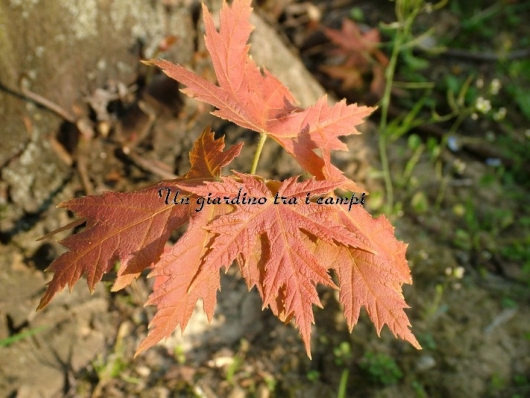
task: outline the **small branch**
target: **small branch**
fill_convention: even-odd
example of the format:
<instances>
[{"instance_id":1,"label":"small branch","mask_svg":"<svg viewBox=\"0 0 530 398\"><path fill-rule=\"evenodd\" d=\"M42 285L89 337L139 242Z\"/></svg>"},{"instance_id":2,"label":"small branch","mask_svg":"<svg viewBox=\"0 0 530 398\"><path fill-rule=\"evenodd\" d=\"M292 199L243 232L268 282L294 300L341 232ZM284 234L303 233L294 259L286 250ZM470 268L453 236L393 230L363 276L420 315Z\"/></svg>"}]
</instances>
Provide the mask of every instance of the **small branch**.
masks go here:
<instances>
[{"instance_id":1,"label":"small branch","mask_svg":"<svg viewBox=\"0 0 530 398\"><path fill-rule=\"evenodd\" d=\"M150 172L164 179L171 180L177 178L178 176L147 160L138 155L138 154L129 148L127 147L122 148L122 153L130 160L136 165L142 169Z\"/></svg>"},{"instance_id":2,"label":"small branch","mask_svg":"<svg viewBox=\"0 0 530 398\"><path fill-rule=\"evenodd\" d=\"M473 52L463 49L448 49L445 51L440 53L439 56L462 59L471 61L480 62L494 62L506 60L513 60L526 58L530 57L530 49L523 49L504 54L502 53L497 53L489 51L480 53L481 52ZM428 53L428 51L418 48L422 52Z\"/></svg>"},{"instance_id":3,"label":"small branch","mask_svg":"<svg viewBox=\"0 0 530 398\"><path fill-rule=\"evenodd\" d=\"M62 118L67 121L73 124L77 124L77 118L68 112L58 105L51 101L35 93L21 85L21 91L23 95L39 105L44 107L55 113Z\"/></svg>"},{"instance_id":4,"label":"small branch","mask_svg":"<svg viewBox=\"0 0 530 398\"><path fill-rule=\"evenodd\" d=\"M77 167L83 188L86 194L86 195L90 195L94 194L94 190L91 182L90 181L88 169L88 160L86 156L77 156Z\"/></svg>"}]
</instances>

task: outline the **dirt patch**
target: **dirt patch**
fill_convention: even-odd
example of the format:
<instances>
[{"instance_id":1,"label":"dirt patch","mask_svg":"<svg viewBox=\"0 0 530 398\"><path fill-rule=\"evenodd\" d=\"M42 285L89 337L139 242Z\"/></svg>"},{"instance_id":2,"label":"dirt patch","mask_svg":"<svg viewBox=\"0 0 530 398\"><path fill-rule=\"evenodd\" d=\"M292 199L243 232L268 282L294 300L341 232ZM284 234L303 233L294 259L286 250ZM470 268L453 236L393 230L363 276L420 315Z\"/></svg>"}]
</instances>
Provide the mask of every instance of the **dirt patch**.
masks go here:
<instances>
[{"instance_id":1,"label":"dirt patch","mask_svg":"<svg viewBox=\"0 0 530 398\"><path fill-rule=\"evenodd\" d=\"M53 208L62 201L84 194L84 183L78 169L80 129L19 95L18 77L27 73L28 87L75 114L79 108L95 128L86 160L88 181L96 193L109 190L129 191L163 178L157 173L182 174L189 168L188 152L201 130L210 123L219 136L225 134L228 145L243 141L245 154L231 167L248 171L257 135L208 116L206 107L178 95L177 86L157 75L146 85L147 71L139 67L136 45L142 41L148 54L169 31L180 38L167 57L211 74L199 40L201 25L196 6L184 7L172 1L149 2L120 10L118 2L88 2L86 7L69 6L58 1L45 10L42 2L3 2L0 6L0 46L3 54L15 54L0 61L2 136L0 155L0 262L4 265L0 280L0 341L19 336L24 337L0 349L0 395L14 397L120 397L125 396L274 397L337 397L340 384L345 383L347 396L393 397L398 396L526 396L530 390L530 325L528 281L521 258L529 231L521 220L529 217L526 201L529 186L490 166L475 152L444 150L439 164L426 149L406 180L402 175L414 153L405 136L388 147L399 207L392 216L398 238L409 243L408 254L415 285L404 287L413 331L424 348L420 351L397 339L384 327L380 339L365 313L350 335L334 290L319 290L325 310L317 310L312 342L313 360L309 360L295 327L283 325L268 310L263 312L257 292L250 292L233 268L223 278L214 320L209 326L199 304L183 337L178 330L173 337L133 360L134 350L146 334L154 309L143 307L152 285L143 278L122 292L110 293L105 281L91 296L82 281L71 293L63 292L41 313L33 312L50 276L42 271L63 249L52 240L37 243L36 238L71 221L71 214ZM311 28L309 3L285 2L296 6L267 15L277 28L271 29L258 17L252 53L292 89L305 106L325 93L277 32L284 23L286 34L303 39ZM344 139L351 151L334 153L333 163L371 193L367 206L374 214L381 206L382 182L378 157L378 130L374 123L365 124L362 135ZM140 87L131 96L109 103L108 114L116 118L107 136L97 129L99 122L84 100L98 88L113 92L109 80ZM302 171L275 143L267 143L258 172L266 177L283 179ZM69 127L76 131L71 149L59 139L73 160L71 165L60 158L52 141ZM349 9L325 6L325 19L337 25ZM362 7L368 19L386 20L388 12ZM303 58L311 65L319 56L308 56L301 44ZM27 21L33 19L46 27L35 31ZM126 147L146 162L141 163L126 155ZM151 125L145 103L154 109L154 121ZM278 2L264 2L269 9L282 9ZM486 126L470 122L465 128L479 130ZM454 66L440 62L438 72ZM66 42L48 39L64 34ZM24 25L25 35L16 27Z\"/></svg>"}]
</instances>

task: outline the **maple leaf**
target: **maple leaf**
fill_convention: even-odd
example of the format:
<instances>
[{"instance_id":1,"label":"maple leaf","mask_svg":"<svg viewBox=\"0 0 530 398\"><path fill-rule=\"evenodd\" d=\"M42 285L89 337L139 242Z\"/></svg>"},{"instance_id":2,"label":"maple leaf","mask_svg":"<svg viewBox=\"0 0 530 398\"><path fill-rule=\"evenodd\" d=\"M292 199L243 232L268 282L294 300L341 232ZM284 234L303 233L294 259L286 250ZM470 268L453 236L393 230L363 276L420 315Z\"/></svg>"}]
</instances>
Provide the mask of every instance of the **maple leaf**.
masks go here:
<instances>
[{"instance_id":1,"label":"maple leaf","mask_svg":"<svg viewBox=\"0 0 530 398\"><path fill-rule=\"evenodd\" d=\"M261 71L248 55L249 47L247 43L253 27L249 22L251 0L235 0L230 8L224 1L220 16L220 31L216 30L212 17L205 5L203 7L206 46L211 56L218 83L215 85L183 67L164 60L152 60L147 63L159 66L170 77L180 82L187 87L182 91L192 97L211 104L218 109L212 113L217 116L231 121L243 127L271 137L281 145L299 162L303 169L314 175L319 180L328 179L342 181L342 188L360 192L360 188L352 181L343 176L342 172L330 163L330 150L347 150L347 148L337 137L360 133L354 127L361 123L375 108L347 104L343 101L332 106L328 106L326 97L322 98L313 106L303 110L295 106L296 101L288 89L265 69ZM316 154L314 150L321 150L322 157Z\"/></svg>"},{"instance_id":2,"label":"maple leaf","mask_svg":"<svg viewBox=\"0 0 530 398\"><path fill-rule=\"evenodd\" d=\"M313 305L321 306L316 289L318 283L338 289L328 272L333 269L337 274L341 291L340 298L350 330L357 321L362 305L366 308L379 333L385 323L396 335L421 348L410 331L401 289L403 283L411 283L410 272L405 257L406 246L395 239L392 227L385 218L372 219L361 206L331 206L315 203L315 195L333 199L333 190L357 188L330 163L331 150L347 150L338 137L358 132L353 127L373 110L342 102L328 107L325 97L306 110L296 109L294 99L286 87L266 71L261 72L248 56L248 38L252 29L248 21L251 9L249 0L236 0L230 9L225 3L221 12L221 28L218 33L205 6L206 45L211 53L219 85L212 84L181 67L162 61L153 61L186 85L186 93L218 107L214 114L274 138L317 179L299 182L296 176L281 182L236 172L230 177L221 177L221 172L241 151L242 143L224 151L224 139L215 140L212 132L207 128L197 140L190 154L191 169L186 175L130 193L106 193L63 202L59 206L75 212L87 225L83 231L60 242L69 250L57 258L48 268L55 273L37 309L43 309L56 294L67 285L71 288L85 274L90 291L120 259L117 278L112 290L123 288L148 267L156 279L147 303L157 306L157 311L149 326L149 334L138 348L136 355L171 334L176 327L185 328L199 299L210 321L213 317L217 291L220 287L220 270L236 262L249 288L256 287L263 300L276 316L285 322L294 319L303 339L309 358L311 326L314 322ZM166 241L174 230L186 224L188 229L169 250L164 250ZM190 201L178 205L175 192ZM189 206L194 199L198 207Z\"/></svg>"},{"instance_id":3,"label":"maple leaf","mask_svg":"<svg viewBox=\"0 0 530 398\"><path fill-rule=\"evenodd\" d=\"M216 294L220 287L220 280L219 269L210 269L211 272L200 272L203 257L209 249L213 234L204 228L212 219L228 210L230 206L224 205L206 206L192 219L186 232L170 250L163 254L149 277L157 277L152 293L145 305L157 305L157 311L149 325L149 334L141 343L137 349L135 356L154 345L162 339L170 336L178 325L183 332L191 316L198 299L203 299L203 308L210 322L212 319L216 302Z\"/></svg>"},{"instance_id":4,"label":"maple leaf","mask_svg":"<svg viewBox=\"0 0 530 398\"><path fill-rule=\"evenodd\" d=\"M389 62L385 54L378 49L381 40L378 29L374 28L362 33L360 29L356 23L348 19L344 19L342 25L342 29L339 31L333 29L325 28L324 32L340 50L334 50L335 53L346 55L348 58L346 63L351 66L363 66L373 61L373 56L382 66L387 66Z\"/></svg>"},{"instance_id":5,"label":"maple leaf","mask_svg":"<svg viewBox=\"0 0 530 398\"><path fill-rule=\"evenodd\" d=\"M178 185L187 191L200 195L231 201L241 196L251 198L260 198L261 203L239 203L234 211L212 217L206 227L209 232L195 228L185 235L186 243L179 242L156 266L153 275L169 275L161 291L155 291L148 302L158 306L158 311L152 323L154 331L140 347L139 351L154 344L180 324L181 328L185 327L187 318L182 315L184 311L192 311L195 301L201 297L205 300L205 309L210 319L212 315L215 296L211 296L211 290L219 286L219 271L223 266L227 268L236 260L250 288L257 284L265 308L270 305L276 315L285 320L294 317L301 333L309 356L311 325L314 321L312 305L320 305L315 285L319 283L335 287L327 271L329 266L319 262L303 239L306 233L332 245L338 243L370 251L372 246L363 235L347 229L335 220L336 208L306 201L308 191L312 195L327 194L341 184L335 181L313 181L297 182L297 177L290 178L283 182L275 181L264 182L257 177L234 172L240 181L230 177L224 177L221 182L209 182L201 186L191 186L184 182ZM256 244L270 248L255 255ZM183 261L194 271L178 270ZM261 270L256 266L261 261Z\"/></svg>"},{"instance_id":6,"label":"maple leaf","mask_svg":"<svg viewBox=\"0 0 530 398\"><path fill-rule=\"evenodd\" d=\"M87 276L88 287L92 292L102 276L113 268L117 260L121 260L117 279L113 290L126 286L146 268L158 261L171 232L188 222L190 217L190 206L179 206L167 205L160 197L164 189L177 188L176 183L182 180L199 182L218 179L222 168L240 153L242 144L236 145L223 153L224 139L215 140L212 132L206 129L199 138L190 154L192 168L185 176L174 180L161 182L136 192L128 193L120 193L108 192L101 195L92 195L63 202L58 206L72 211L87 221L86 229L59 242L69 250L60 256L47 268L55 273L39 303L38 310L44 308L58 292L68 285L70 290L83 274Z\"/></svg>"},{"instance_id":7,"label":"maple leaf","mask_svg":"<svg viewBox=\"0 0 530 398\"><path fill-rule=\"evenodd\" d=\"M369 213L361 206L354 206L350 211L347 205L338 206L340 221L348 230L356 232L366 237L376 252L362 251L350 247L329 245L323 242L314 243L314 254L320 262L328 264L336 271L339 279L340 291L339 299L344 308L345 315L350 331L357 322L361 307L365 307L379 335L382 328L386 323L394 334L408 341L417 349L421 349L420 345L409 329L410 323L403 308L409 308L404 299L401 290L403 283L412 284L412 279L405 255L407 245L397 240L394 235L394 229L383 215L374 220Z\"/></svg>"},{"instance_id":8,"label":"maple leaf","mask_svg":"<svg viewBox=\"0 0 530 398\"><path fill-rule=\"evenodd\" d=\"M384 89L384 71L387 66L389 61L385 54L378 48L381 41L379 31L375 28L362 32L356 23L348 19L344 19L340 31L327 28L323 29L325 34L338 48L328 52L332 55L339 55L344 57L344 61L339 65L326 65L321 67L322 70L332 77L343 80L344 88L350 89L362 88L366 73L370 72L374 75L371 80L370 89L371 92L380 96Z\"/></svg>"}]
</instances>

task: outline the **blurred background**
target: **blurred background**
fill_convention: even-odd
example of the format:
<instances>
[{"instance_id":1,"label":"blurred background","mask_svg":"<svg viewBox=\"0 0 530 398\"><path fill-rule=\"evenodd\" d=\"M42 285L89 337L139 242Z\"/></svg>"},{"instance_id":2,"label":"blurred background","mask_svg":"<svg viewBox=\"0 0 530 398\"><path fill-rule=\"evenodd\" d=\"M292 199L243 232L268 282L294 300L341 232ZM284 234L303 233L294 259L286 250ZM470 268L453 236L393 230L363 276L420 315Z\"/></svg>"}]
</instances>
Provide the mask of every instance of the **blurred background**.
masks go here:
<instances>
[{"instance_id":1,"label":"blurred background","mask_svg":"<svg viewBox=\"0 0 530 398\"><path fill-rule=\"evenodd\" d=\"M35 241L41 236L74 220L73 215L55 207L63 200L110 190L128 191L185 173L189 167L188 152L201 131L209 125L230 144L244 141L246 153L232 167L247 170L256 135L209 115L210 107L181 95L178 85L139 60L161 57L182 64L211 80L216 79L202 38L204 30L199 2L191 0L122 1L0 0L0 358L0 396L10 397L446 397L530 397L530 24L530 2L521 0L453 0L431 3L420 0L337 1L255 0L251 56L281 79L305 107L326 93L333 99L379 106L362 128L363 135L344 138L351 151L334 154L333 163L370 193L365 207L374 215L385 214L395 226L398 238L407 243L414 284L403 287L413 331L424 348L420 352L383 329L380 338L364 312L350 335L335 291L320 289L324 309L317 309L312 344L313 360L308 359L296 328L281 323L267 310L262 311L257 291L249 292L234 267L223 277L215 318L210 326L199 305L183 337L180 333L133 360L134 349L145 336L155 308L143 307L153 282L143 277L122 292L110 293L111 274L91 296L83 282L61 294L42 313L34 311L51 275L43 271L64 249L53 240ZM257 173L279 180L302 172L287 154L268 142ZM205 1L214 12L220 8L221 0Z\"/></svg>"}]
</instances>

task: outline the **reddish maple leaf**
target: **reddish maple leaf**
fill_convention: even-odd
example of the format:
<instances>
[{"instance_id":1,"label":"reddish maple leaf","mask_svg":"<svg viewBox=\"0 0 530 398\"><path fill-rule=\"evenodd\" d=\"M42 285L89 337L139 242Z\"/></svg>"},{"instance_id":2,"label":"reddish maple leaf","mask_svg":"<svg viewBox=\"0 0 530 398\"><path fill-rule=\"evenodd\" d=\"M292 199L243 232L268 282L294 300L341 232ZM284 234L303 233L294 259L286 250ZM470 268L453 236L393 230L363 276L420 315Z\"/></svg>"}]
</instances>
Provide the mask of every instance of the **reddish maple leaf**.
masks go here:
<instances>
[{"instance_id":1,"label":"reddish maple leaf","mask_svg":"<svg viewBox=\"0 0 530 398\"><path fill-rule=\"evenodd\" d=\"M409 306L405 303L401 290L401 285L413 283L405 255L407 245L397 240L394 236L394 229L383 215L374 220L362 206L353 206L350 211L346 205L338 206L340 222L350 231L354 231L365 236L376 252L361 251L351 247L331 245L319 241L314 244L315 255L321 263L329 264L338 274L340 288L340 301L344 308L345 315L350 331L357 322L361 307L365 307L379 335L382 328L386 323L394 334L408 341L416 348L421 349L419 344L409 328L410 324L404 310Z\"/></svg>"},{"instance_id":2,"label":"reddish maple leaf","mask_svg":"<svg viewBox=\"0 0 530 398\"><path fill-rule=\"evenodd\" d=\"M178 325L183 332L190 319L198 299L203 299L203 308L210 322L212 319L216 302L216 295L220 285L219 267L211 272L200 272L203 257L209 249L213 234L204 228L215 217L230 209L227 205L206 206L192 218L186 232L170 250L163 254L150 275L157 277L153 291L146 304L157 305L157 311L149 325L150 331L147 337L140 344L135 355L137 355L173 333Z\"/></svg>"},{"instance_id":3,"label":"reddish maple leaf","mask_svg":"<svg viewBox=\"0 0 530 398\"><path fill-rule=\"evenodd\" d=\"M117 260L120 260L119 277L114 286L115 290L126 286L146 268L158 261L171 232L188 222L190 217L191 206L177 206L167 205L160 197L164 189L178 189L176 183L181 180L202 182L219 178L221 169L240 153L242 144L237 145L223 153L224 139L214 140L213 135L209 130L205 130L196 143L190 155L192 168L183 178L162 182L136 192L128 193L117 193L111 192L71 200L61 203L59 207L68 209L87 220L86 229L59 242L69 250L57 258L47 269L54 271L54 276L40 302L38 309L44 308L56 294L68 285L70 290L83 274L87 276L88 287L92 292L102 276L113 268Z\"/></svg>"},{"instance_id":4,"label":"reddish maple leaf","mask_svg":"<svg viewBox=\"0 0 530 398\"><path fill-rule=\"evenodd\" d=\"M151 295L148 303L155 304L159 310L151 323L152 331L139 348L138 352L149 347L170 334L178 324L183 330L197 300L202 297L207 315L212 319L215 302L215 292L219 287L219 271L223 266L227 268L237 259L243 276L247 278L248 287L256 285L263 298L264 307L271 305L275 314L284 319L294 317L302 335L309 355L311 326L314 322L312 304L320 305L315 285L319 283L335 287L328 273L329 264L319 262L303 239L306 233L332 245L338 243L370 251L371 245L361 234L347 229L336 220L336 207L324 206L306 201L308 192L312 195L327 194L341 184L333 180L296 182L297 178L290 178L283 182L275 181L264 182L259 177L236 173L239 181L231 177L222 178L222 182L210 182L200 186L192 186L184 181L179 187L202 197L219 198L225 205L212 205L199 222L190 224L190 228L170 252L163 254L152 275L165 277L164 283ZM259 202L240 203L233 212L228 212L226 207L238 198L259 198ZM256 244L266 245L271 249L259 254L262 261L261 271L256 268L257 263L254 251Z\"/></svg>"},{"instance_id":5,"label":"reddish maple leaf","mask_svg":"<svg viewBox=\"0 0 530 398\"><path fill-rule=\"evenodd\" d=\"M342 25L341 31L325 28L324 32L338 48L329 52L330 55L339 55L345 58L340 65L325 65L320 68L332 77L343 80L344 89L357 89L362 87L367 75L370 71L373 75L370 86L370 91L380 97L384 90L384 72L389 62L385 54L379 49L380 39L379 31L375 28L362 32L356 23L348 19L344 19Z\"/></svg>"},{"instance_id":6,"label":"reddish maple leaf","mask_svg":"<svg viewBox=\"0 0 530 398\"><path fill-rule=\"evenodd\" d=\"M204 20L206 32L204 41L211 56L219 86L213 84L183 67L164 60L153 60L149 63L159 66L170 77L182 83L187 87L182 91L190 96L210 104L218 109L213 114L233 122L241 126L271 137L286 149L300 164L305 170L312 174L319 180L326 179L342 181L342 188L360 192L359 187L352 181L344 177L341 171L330 163L330 150L348 150L338 137L359 133L355 127L375 109L354 104L349 106L343 101L330 107L325 96L313 106L303 110L296 107L294 97L284 85L266 70L261 71L248 55L249 47L247 43L252 29L249 20L251 9L251 0L235 0L230 8L225 2L220 14L221 27L218 33L207 7L203 5ZM313 150L321 150L322 157L318 156Z\"/></svg>"},{"instance_id":7,"label":"reddish maple leaf","mask_svg":"<svg viewBox=\"0 0 530 398\"><path fill-rule=\"evenodd\" d=\"M311 325L314 321L312 305L321 305L315 288L317 283L335 287L328 274L328 269L334 269L338 274L340 286L340 298L350 330L357 321L361 307L365 306L379 333L385 323L398 336L421 348L409 329L410 324L403 310L407 306L401 293L402 284L411 282L410 273L405 256L406 246L394 238L392 227L384 217L373 219L362 207L343 205L328 206L307 202L309 192L313 195L327 194L338 186L336 181L307 181L299 184L294 177L284 181L263 181L258 177L236 173L236 177L223 178L221 182L209 182L202 186L191 186L184 181L178 184L180 188L204 197L219 198L225 203L245 193L245 197L261 198L262 204L238 204L234 211L229 211L226 204L221 205L221 211L215 211L215 206L210 206L199 223L190 225L190 229L171 251L163 255L152 275L165 277L161 288L156 288L148 303L157 305L158 311L150 325L151 331L139 348L137 354L170 335L177 325L184 329L198 299L202 297L208 318L212 318L216 299L213 293L220 287L219 272L222 267L227 268L236 260L249 288L256 286L263 299L264 307L270 306L274 314L284 321L294 318L303 338L309 357Z\"/></svg>"},{"instance_id":8,"label":"reddish maple leaf","mask_svg":"<svg viewBox=\"0 0 530 398\"><path fill-rule=\"evenodd\" d=\"M217 115L274 138L310 172L316 176L316 180L300 182L294 177L281 182L235 172L232 177L221 177L221 170L241 152L241 143L224 152L224 139L216 140L208 129L200 136L190 154L191 169L185 176L130 193L106 193L63 202L59 206L73 211L87 223L85 230L60 242L69 250L48 267L55 272L37 309L43 309L55 295L67 285L71 288L85 273L90 291L120 259L115 290L126 286L149 266L156 280L147 304L157 305L157 312L150 324L149 334L138 348L137 354L171 334L176 327L185 328L198 300L202 299L207 317L212 319L216 302L216 293L220 286L219 272L236 261L250 289L256 285L265 306L283 321L295 319L310 357L311 325L314 321L312 305L321 305L316 290L317 283L337 288L329 273L332 268L338 276L341 291L340 296L350 330L357 321L361 307L365 306L379 333L385 323L397 335L420 347L409 329L401 286L411 282L405 255L406 246L395 239L391 225L383 218L373 220L361 207L317 204L314 197L321 195L332 200L334 189L356 187L330 164L330 150L347 149L338 137L356 132L354 125L371 112L371 108L348 106L343 102L329 108L324 97L307 110L296 109L290 92L265 70L262 74L248 56L250 0L236 0L231 9L225 4L221 13L221 31L215 30L211 16L205 8L206 42L212 56L219 86L207 82L181 67L162 61L154 62L186 84L188 93L217 107ZM187 223L189 228L170 250L164 251L164 246L172 231ZM180 205L175 192L188 201ZM321 150L322 158L313 151Z\"/></svg>"},{"instance_id":9,"label":"reddish maple leaf","mask_svg":"<svg viewBox=\"0 0 530 398\"><path fill-rule=\"evenodd\" d=\"M348 19L344 19L342 25L341 31L325 28L324 32L340 49L333 52L348 56L347 64L351 66L364 66L368 63L373 62L374 58L383 66L387 66L389 62L385 54L378 49L381 41L378 29L374 28L362 33L360 29L356 23Z\"/></svg>"}]
</instances>

